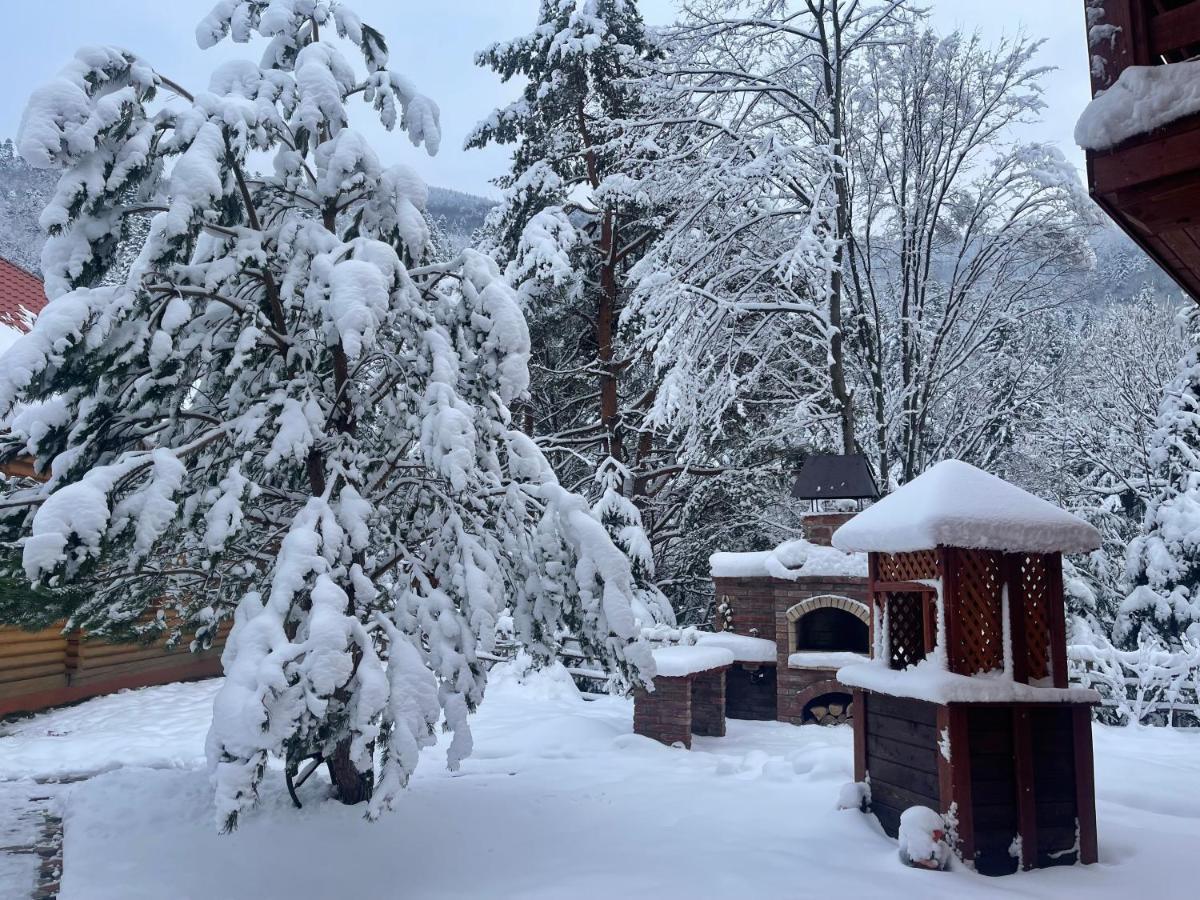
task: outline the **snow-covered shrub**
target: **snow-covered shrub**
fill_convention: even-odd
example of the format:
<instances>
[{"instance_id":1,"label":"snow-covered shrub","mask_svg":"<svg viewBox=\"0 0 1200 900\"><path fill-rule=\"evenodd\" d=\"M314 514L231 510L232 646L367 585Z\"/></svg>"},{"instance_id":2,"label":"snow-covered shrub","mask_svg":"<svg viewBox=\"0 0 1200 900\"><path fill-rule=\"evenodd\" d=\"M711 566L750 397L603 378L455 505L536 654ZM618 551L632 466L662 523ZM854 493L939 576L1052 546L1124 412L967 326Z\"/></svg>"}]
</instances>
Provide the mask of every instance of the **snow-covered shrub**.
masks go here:
<instances>
[{"instance_id":1,"label":"snow-covered shrub","mask_svg":"<svg viewBox=\"0 0 1200 900\"><path fill-rule=\"evenodd\" d=\"M208 746L219 825L229 829L253 802L270 758L282 756L290 769L319 753L343 802L369 801L372 817L388 808L441 723L452 731L451 767L472 749L467 714L481 701L498 613L510 603L515 633L535 658L552 655L551 637L567 625L589 651L632 680L649 680L654 665L634 610L641 601L630 562L585 500L560 486L537 444L512 427L509 407L528 390L529 335L515 296L489 258L472 251L428 264L427 189L409 168L385 165L350 120L350 103L362 103L433 154L441 140L438 107L391 67L384 37L333 0L220 0L196 31L201 46L266 39L264 59L225 61L198 90L175 84L137 55L115 47L87 47L28 104L19 139L20 154L36 165L63 170L41 222L50 234L42 259L50 303L35 325L0 361L0 414L21 405L0 453L31 455L49 481L7 489L0 524L7 539L19 542L23 575L32 585L85 584L70 623L102 635L133 624L208 647L224 621L233 620ZM152 215L148 236L126 278L97 288L113 270L129 216Z\"/></svg>"},{"instance_id":2,"label":"snow-covered shrub","mask_svg":"<svg viewBox=\"0 0 1200 900\"><path fill-rule=\"evenodd\" d=\"M1175 724L1180 714L1186 714L1192 724L1200 724L1200 697L1197 692L1200 681L1200 646L1184 637L1177 648L1169 648L1149 633L1142 632L1135 649L1119 650L1107 638L1087 627L1086 623L1076 620L1068 653L1073 679L1100 692L1105 701L1099 716L1114 724L1155 725Z\"/></svg>"},{"instance_id":3,"label":"snow-covered shrub","mask_svg":"<svg viewBox=\"0 0 1200 900\"><path fill-rule=\"evenodd\" d=\"M920 806L911 806L901 814L898 838L900 859L906 865L921 868L944 870L949 865L951 850L945 840L946 826L942 816L934 810Z\"/></svg>"}]
</instances>

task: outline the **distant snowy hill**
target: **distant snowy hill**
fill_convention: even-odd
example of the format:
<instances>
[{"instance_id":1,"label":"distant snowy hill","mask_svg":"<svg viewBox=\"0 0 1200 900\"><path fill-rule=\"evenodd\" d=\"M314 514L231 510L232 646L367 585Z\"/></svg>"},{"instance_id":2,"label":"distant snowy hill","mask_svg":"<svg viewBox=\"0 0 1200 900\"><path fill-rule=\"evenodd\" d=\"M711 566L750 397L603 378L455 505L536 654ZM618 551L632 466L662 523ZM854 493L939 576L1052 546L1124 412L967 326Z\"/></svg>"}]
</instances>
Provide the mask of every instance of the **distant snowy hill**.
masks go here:
<instances>
[{"instance_id":1,"label":"distant snowy hill","mask_svg":"<svg viewBox=\"0 0 1200 900\"><path fill-rule=\"evenodd\" d=\"M37 224L39 215L53 192L57 179L55 172L32 168L15 155L12 140L0 141L0 256L34 273L39 270L40 253L44 236Z\"/></svg>"},{"instance_id":2,"label":"distant snowy hill","mask_svg":"<svg viewBox=\"0 0 1200 900\"><path fill-rule=\"evenodd\" d=\"M427 213L434 222L440 222L452 245L457 248L465 246L472 233L480 227L491 208L495 205L495 201L475 195L444 188L430 187Z\"/></svg>"},{"instance_id":3,"label":"distant snowy hill","mask_svg":"<svg viewBox=\"0 0 1200 900\"><path fill-rule=\"evenodd\" d=\"M53 192L57 179L56 172L32 168L16 155L11 139L0 142L0 256L32 272L39 272L40 254L44 236L37 224L40 213ZM440 224L450 244L457 249L466 245L472 233L481 226L494 201L479 196L444 188L430 187L427 213L432 221Z\"/></svg>"}]
</instances>

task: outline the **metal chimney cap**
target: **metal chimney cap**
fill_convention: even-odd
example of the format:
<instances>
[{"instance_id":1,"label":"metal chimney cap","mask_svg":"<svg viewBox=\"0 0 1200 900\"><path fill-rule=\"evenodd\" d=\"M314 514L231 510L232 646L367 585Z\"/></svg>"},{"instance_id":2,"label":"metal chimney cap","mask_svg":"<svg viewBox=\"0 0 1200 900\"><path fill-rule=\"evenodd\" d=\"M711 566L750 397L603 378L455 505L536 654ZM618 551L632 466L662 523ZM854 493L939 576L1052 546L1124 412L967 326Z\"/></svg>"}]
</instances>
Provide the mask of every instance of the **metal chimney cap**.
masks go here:
<instances>
[{"instance_id":1,"label":"metal chimney cap","mask_svg":"<svg viewBox=\"0 0 1200 900\"><path fill-rule=\"evenodd\" d=\"M819 454L808 457L798 473L791 492L793 499L810 500L864 499L875 500L879 498L879 491L865 456L861 454L834 455L830 454Z\"/></svg>"}]
</instances>

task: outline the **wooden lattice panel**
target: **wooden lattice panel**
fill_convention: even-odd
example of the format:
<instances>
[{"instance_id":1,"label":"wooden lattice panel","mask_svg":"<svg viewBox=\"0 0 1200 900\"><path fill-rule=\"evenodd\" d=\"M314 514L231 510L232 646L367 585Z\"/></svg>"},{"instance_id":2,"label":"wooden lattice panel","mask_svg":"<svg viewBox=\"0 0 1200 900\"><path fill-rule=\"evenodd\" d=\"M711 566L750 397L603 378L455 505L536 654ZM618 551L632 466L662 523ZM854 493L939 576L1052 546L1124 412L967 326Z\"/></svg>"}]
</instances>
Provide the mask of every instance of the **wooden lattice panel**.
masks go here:
<instances>
[{"instance_id":1,"label":"wooden lattice panel","mask_svg":"<svg viewBox=\"0 0 1200 900\"><path fill-rule=\"evenodd\" d=\"M1050 675L1049 650L1051 637L1050 620L1051 585L1048 566L1050 558L1040 554L1014 555L1012 564L1014 572L1013 583L1015 596L1010 597L1010 602L1016 604L1021 614L1017 621L1023 621L1027 663L1027 675L1030 680L1043 679Z\"/></svg>"},{"instance_id":2,"label":"wooden lattice panel","mask_svg":"<svg viewBox=\"0 0 1200 900\"><path fill-rule=\"evenodd\" d=\"M875 554L877 562L877 579L884 582L899 582L935 579L938 575L936 549L892 554L882 553Z\"/></svg>"},{"instance_id":3,"label":"wooden lattice panel","mask_svg":"<svg viewBox=\"0 0 1200 900\"><path fill-rule=\"evenodd\" d=\"M1003 611L1002 594L1004 577L1003 554L990 551L956 549L954 553L954 590L949 614L957 619L950 655L951 671L965 675L1004 669Z\"/></svg>"},{"instance_id":4,"label":"wooden lattice panel","mask_svg":"<svg viewBox=\"0 0 1200 900\"><path fill-rule=\"evenodd\" d=\"M923 607L923 595L919 593L888 593L887 599L888 637L891 669L902 669L926 657L924 634Z\"/></svg>"}]
</instances>

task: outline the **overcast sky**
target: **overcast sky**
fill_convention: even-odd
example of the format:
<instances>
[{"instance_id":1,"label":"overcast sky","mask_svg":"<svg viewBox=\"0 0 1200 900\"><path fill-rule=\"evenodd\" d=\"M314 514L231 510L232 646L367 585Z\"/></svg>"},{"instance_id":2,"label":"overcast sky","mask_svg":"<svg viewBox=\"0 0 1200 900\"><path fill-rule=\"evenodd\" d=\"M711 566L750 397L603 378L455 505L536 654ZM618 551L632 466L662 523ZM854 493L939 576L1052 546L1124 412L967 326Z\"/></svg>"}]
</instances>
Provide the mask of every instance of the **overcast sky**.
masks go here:
<instances>
[{"instance_id":1,"label":"overcast sky","mask_svg":"<svg viewBox=\"0 0 1200 900\"><path fill-rule=\"evenodd\" d=\"M409 76L441 106L444 137L441 153L431 160L400 137L367 129L361 116L355 126L370 132L385 162L406 162L416 167L429 183L494 196L490 180L505 170L506 150L462 151L463 138L479 119L514 96L514 89L473 64L474 53L491 42L528 31L537 12L538 0L354 0L353 8L388 37L393 67ZM225 42L213 51L200 52L194 42L194 26L213 6L213 0L29 0L5 3L6 41L0 60L0 136L15 136L26 97L36 85L53 76L79 45L103 43L124 46L143 56L162 73L186 85L206 86L207 74L218 60L246 54L246 47ZM1078 164L1083 160L1070 139L1074 123L1089 95L1081 0L925 0L933 9L933 25L940 31L963 26L993 40L1019 30L1045 41L1040 60L1058 68L1046 78L1046 120L1027 137L1056 142ZM667 23L673 15L674 0L639 0L645 16L652 24Z\"/></svg>"}]
</instances>

